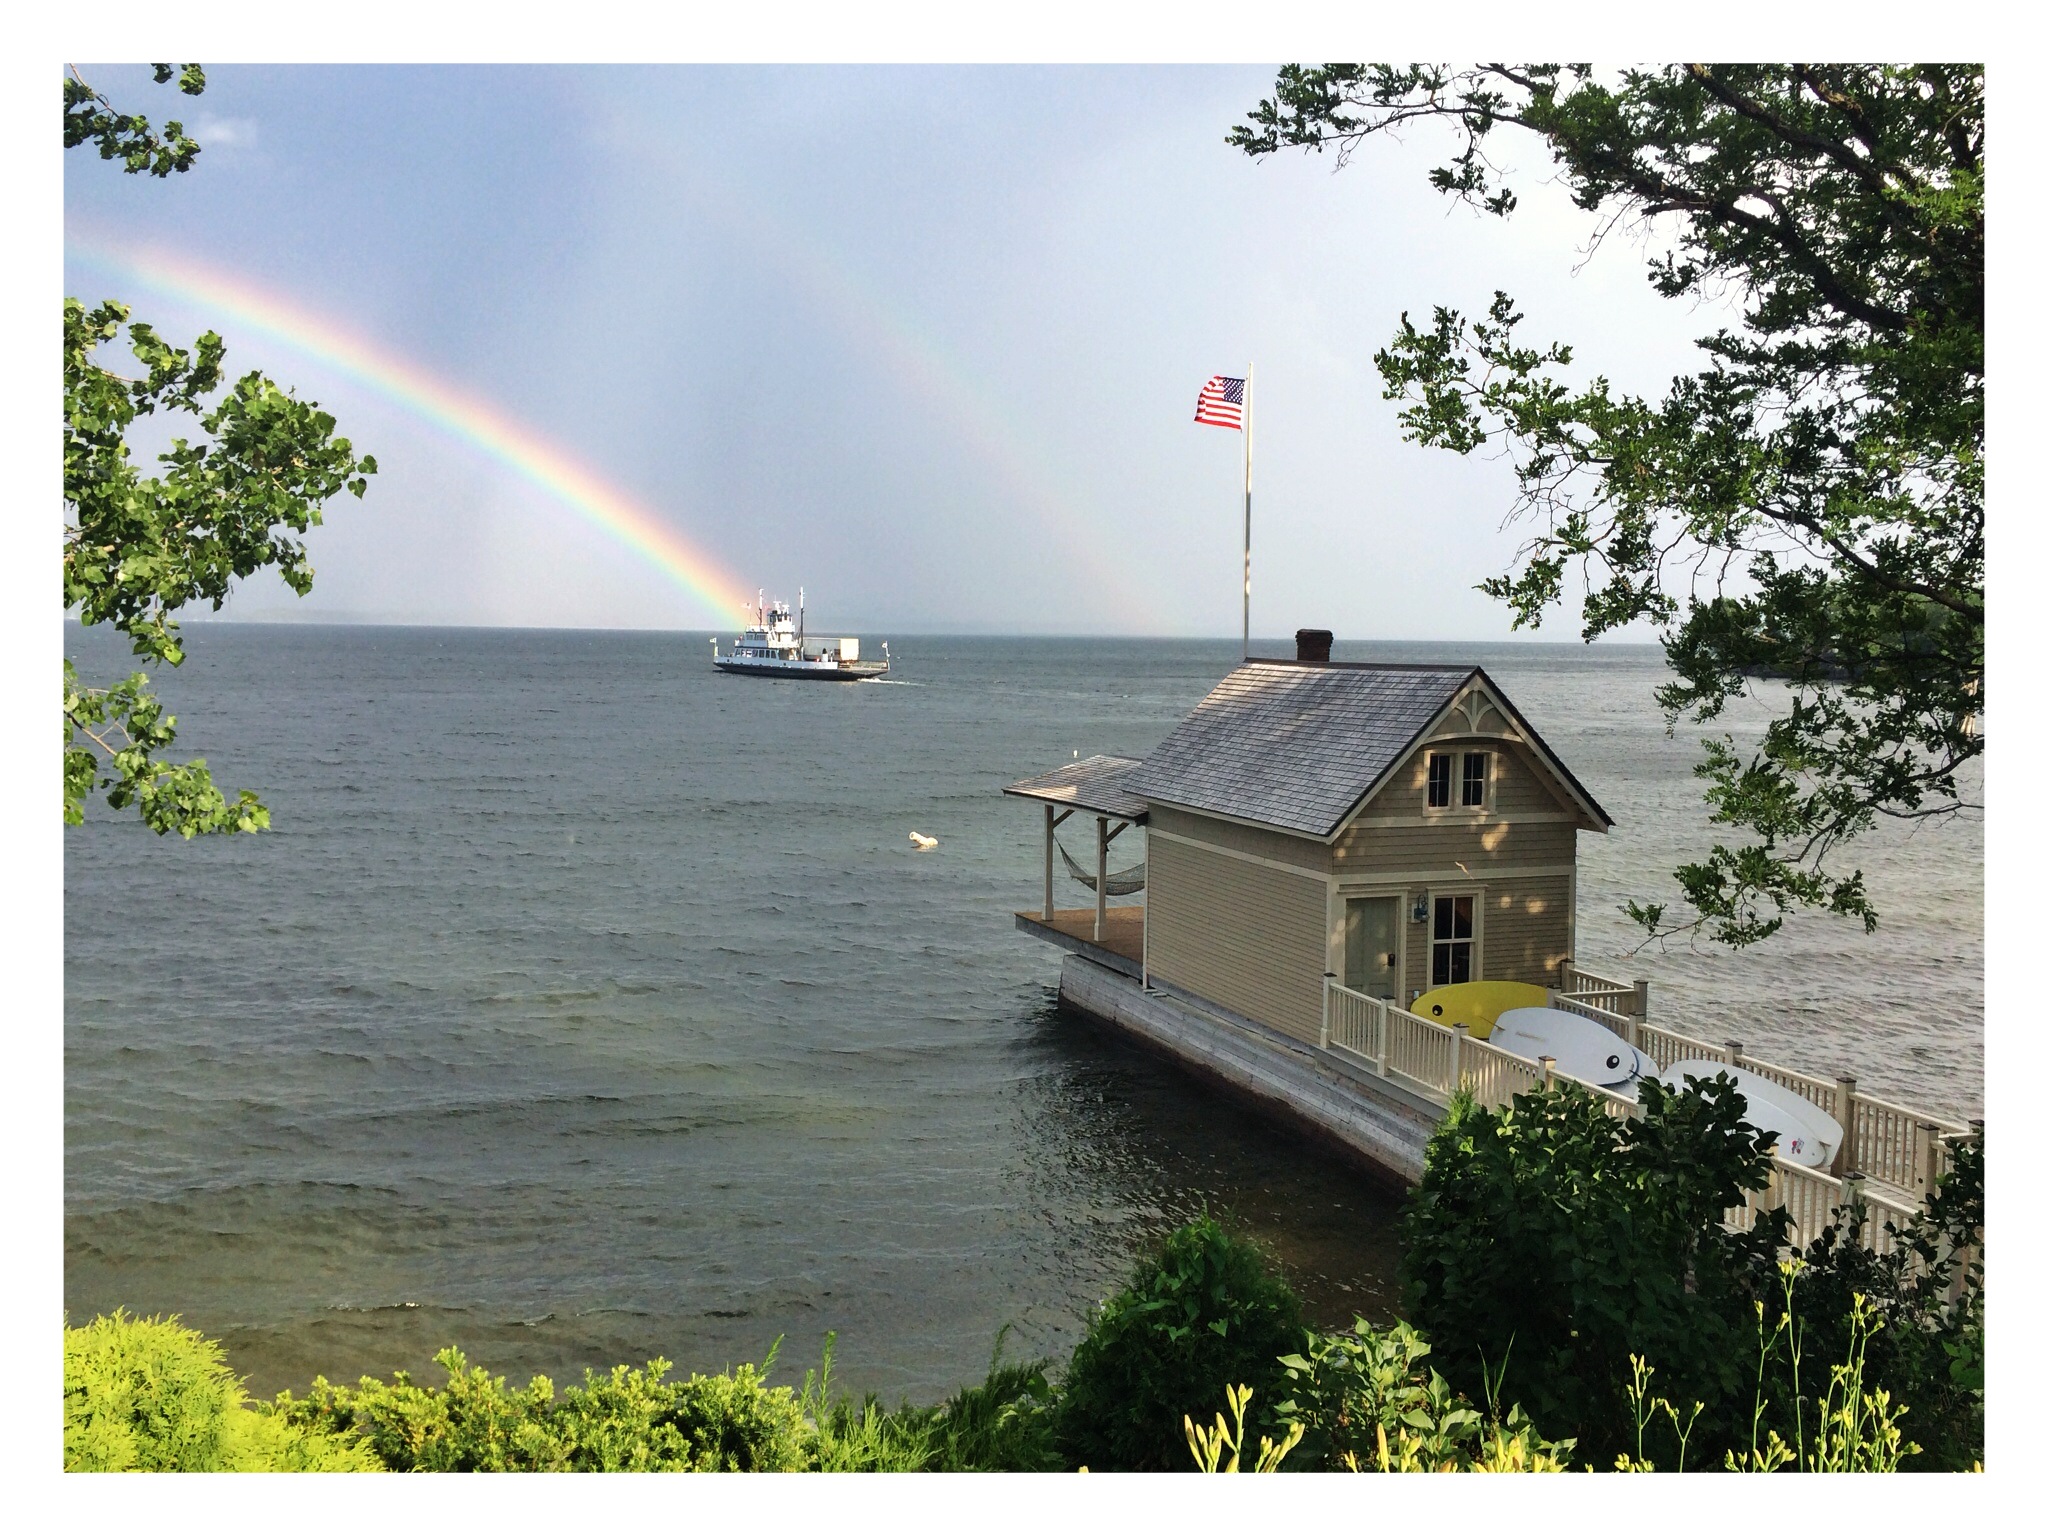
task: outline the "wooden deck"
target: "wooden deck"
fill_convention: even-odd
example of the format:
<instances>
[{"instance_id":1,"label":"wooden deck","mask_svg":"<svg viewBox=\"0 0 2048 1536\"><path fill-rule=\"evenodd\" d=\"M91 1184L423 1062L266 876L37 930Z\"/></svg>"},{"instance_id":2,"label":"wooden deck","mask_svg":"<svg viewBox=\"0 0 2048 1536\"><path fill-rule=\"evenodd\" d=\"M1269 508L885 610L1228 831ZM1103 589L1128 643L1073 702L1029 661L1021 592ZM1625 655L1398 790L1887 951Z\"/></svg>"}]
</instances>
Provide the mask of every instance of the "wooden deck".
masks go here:
<instances>
[{"instance_id":1,"label":"wooden deck","mask_svg":"<svg viewBox=\"0 0 2048 1536\"><path fill-rule=\"evenodd\" d=\"M1019 911L1015 915L1018 929L1099 961L1124 974L1139 977L1144 959L1144 905L1111 906L1105 911L1103 939L1095 941L1095 908L1056 909L1053 922L1047 925L1040 910Z\"/></svg>"}]
</instances>

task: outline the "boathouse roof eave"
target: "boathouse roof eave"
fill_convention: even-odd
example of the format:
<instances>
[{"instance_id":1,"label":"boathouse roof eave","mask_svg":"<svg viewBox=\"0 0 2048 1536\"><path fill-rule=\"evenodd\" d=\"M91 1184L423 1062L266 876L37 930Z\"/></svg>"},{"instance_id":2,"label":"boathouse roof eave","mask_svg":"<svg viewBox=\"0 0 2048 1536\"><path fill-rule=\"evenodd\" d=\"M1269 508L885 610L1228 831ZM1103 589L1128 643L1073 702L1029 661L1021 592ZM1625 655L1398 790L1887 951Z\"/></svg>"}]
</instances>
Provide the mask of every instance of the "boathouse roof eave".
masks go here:
<instances>
[{"instance_id":1,"label":"boathouse roof eave","mask_svg":"<svg viewBox=\"0 0 2048 1536\"><path fill-rule=\"evenodd\" d=\"M1148 801L1122 787L1129 774L1141 765L1142 760L1099 754L1005 786L1002 793L1066 809L1078 809L1141 825L1148 819Z\"/></svg>"}]
</instances>

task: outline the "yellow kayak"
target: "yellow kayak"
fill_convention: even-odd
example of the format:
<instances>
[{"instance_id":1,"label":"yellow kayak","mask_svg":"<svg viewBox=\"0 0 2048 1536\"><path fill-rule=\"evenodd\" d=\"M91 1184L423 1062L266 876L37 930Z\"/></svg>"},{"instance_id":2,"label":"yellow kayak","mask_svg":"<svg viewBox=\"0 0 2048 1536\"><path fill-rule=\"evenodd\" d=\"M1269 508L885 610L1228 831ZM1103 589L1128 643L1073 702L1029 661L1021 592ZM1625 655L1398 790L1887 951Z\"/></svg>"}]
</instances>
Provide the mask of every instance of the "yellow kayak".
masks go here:
<instances>
[{"instance_id":1,"label":"yellow kayak","mask_svg":"<svg viewBox=\"0 0 2048 1536\"><path fill-rule=\"evenodd\" d=\"M1409 1012L1447 1026L1464 1023L1472 1037L1484 1040L1490 1035L1500 1014L1514 1008L1547 1006L1549 999L1545 988L1531 984L1506 981L1477 981L1440 987L1420 995L1410 1007Z\"/></svg>"}]
</instances>

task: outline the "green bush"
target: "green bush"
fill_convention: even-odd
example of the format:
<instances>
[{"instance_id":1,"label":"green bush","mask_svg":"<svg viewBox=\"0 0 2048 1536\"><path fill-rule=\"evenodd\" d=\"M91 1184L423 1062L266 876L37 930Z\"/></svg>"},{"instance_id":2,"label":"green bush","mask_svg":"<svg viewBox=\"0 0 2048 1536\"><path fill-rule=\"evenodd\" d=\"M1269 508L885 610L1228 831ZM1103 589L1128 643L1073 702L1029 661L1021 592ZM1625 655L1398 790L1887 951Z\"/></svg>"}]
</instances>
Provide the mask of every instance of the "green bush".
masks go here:
<instances>
[{"instance_id":1,"label":"green bush","mask_svg":"<svg viewBox=\"0 0 2048 1536\"><path fill-rule=\"evenodd\" d=\"M1300 1302L1288 1287L1269 1272L1262 1252L1206 1217L1169 1233L1154 1254L1139 1264L1130 1283L1096 1311L1063 1379L1055 1441L1068 1463L1100 1470L1189 1470L1185 1417L1207 1418L1235 1385L1249 1385L1260 1403L1271 1405L1281 1373L1278 1358L1304 1346ZM1272 1430L1271 1408L1261 1409L1252 1431Z\"/></svg>"},{"instance_id":2,"label":"green bush","mask_svg":"<svg viewBox=\"0 0 2048 1536\"><path fill-rule=\"evenodd\" d=\"M1572 1438L1596 1464L1609 1463L1632 1439L1631 1355L1656 1361L1672 1400L1706 1403L1698 1433L1718 1453L1746 1439L1754 1396L1758 1304L1775 1288L1786 1217L1767 1212L1749 1233L1729 1232L1723 1213L1769 1180L1769 1142L1741 1121L1744 1102L1729 1079L1720 1078L1679 1094L1646 1080L1640 1120L1615 1120L1590 1094L1570 1084L1517 1096L1506 1110L1488 1111L1462 1098L1428 1144L1424 1176L1403 1219L1409 1319L1432 1342L1441 1370L1454 1388L1473 1399L1485 1398L1490 1380L1503 1398L1523 1404L1546 1435Z\"/></svg>"},{"instance_id":3,"label":"green bush","mask_svg":"<svg viewBox=\"0 0 2048 1536\"><path fill-rule=\"evenodd\" d=\"M1886 1253L1874 1254L1859 1241L1863 1210L1827 1228L1800 1254L1782 1298L1769 1308L1783 1337L1768 1351L1766 1392L1783 1405L1774 1427L1790 1439L1797 1432L1796 1407L1812 1401L1827 1377L1797 1377L1792 1363L1795 1345L1807 1361L1856 1361L1860 1379L1895 1402L1911 1405L1907 1428L1918 1449L1904 1462L1910 1470L1969 1470L1983 1455L1984 1415L1983 1379L1984 1339L1983 1288L1984 1167L1981 1145L1970 1141L1958 1146L1952 1167L1903 1231L1892 1225L1893 1240Z\"/></svg>"},{"instance_id":4,"label":"green bush","mask_svg":"<svg viewBox=\"0 0 2048 1536\"><path fill-rule=\"evenodd\" d=\"M275 1408L288 1422L362 1440L387 1468L404 1471L801 1471L809 1465L805 1419L792 1389L764 1384L774 1356L760 1369L744 1364L729 1374L667 1381L670 1363L657 1358L643 1370L618 1366L603 1378L587 1370L583 1384L557 1395L549 1379L538 1375L517 1393L451 1347L434 1357L449 1377L444 1388L423 1388L399 1371L389 1384L368 1376L349 1388L317 1379L303 1400L282 1393Z\"/></svg>"},{"instance_id":5,"label":"green bush","mask_svg":"<svg viewBox=\"0 0 2048 1536\"><path fill-rule=\"evenodd\" d=\"M1883 1256L1858 1241L1856 1215L1825 1229L1781 1277L1780 1254L1788 1245L1784 1212L1761 1213L1751 1233L1728 1232L1723 1213L1769 1177L1768 1140L1741 1123L1742 1097L1725 1076L1681 1094L1646 1082L1641 1120L1620 1122L1573 1086L1515 1097L1507 1111L1486 1112L1461 1099L1430 1143L1423 1180L1404 1219L1410 1319L1431 1341L1451 1386L1476 1399L1492 1385L1526 1406L1548 1435L1570 1434L1596 1466L1640 1449L1641 1368L1656 1371L1659 1402L1682 1405L1682 1426L1659 1408L1660 1456L1669 1461L1684 1440L1690 1467L1723 1465L1731 1454L1753 1464L1758 1436L1805 1446L1835 1374L1852 1368L1857 1387L1905 1418L1900 1453L1912 1469L1965 1469L1982 1459L1982 1156L1974 1143L1959 1148L1953 1170Z\"/></svg>"},{"instance_id":6,"label":"green bush","mask_svg":"<svg viewBox=\"0 0 2048 1536\"><path fill-rule=\"evenodd\" d=\"M776 1351L759 1368L744 1364L725 1374L668 1381L669 1361L656 1359L643 1370L617 1366L559 1394L545 1376L516 1391L450 1347L435 1357L449 1377L444 1387L422 1387L401 1371L388 1383L366 1377L350 1388L318 1379L303 1399L282 1393L273 1408L284 1422L362 1443L385 1468L406 1471L803 1471L1044 1470L1058 1468L1047 1425L1051 1399L1043 1362L992 1364L988 1379L936 1407L885 1409L876 1398L835 1395L832 1388L833 1337L828 1333L821 1370L807 1374L800 1390L765 1385Z\"/></svg>"},{"instance_id":7,"label":"green bush","mask_svg":"<svg viewBox=\"0 0 2048 1536\"><path fill-rule=\"evenodd\" d=\"M828 1472L907 1472L931 1470L937 1450L936 1422L942 1410L915 1408L906 1403L892 1413L871 1393L857 1399L832 1394L831 1376L836 1334L827 1332L820 1370L806 1373L798 1404L810 1435L810 1468Z\"/></svg>"},{"instance_id":8,"label":"green bush","mask_svg":"<svg viewBox=\"0 0 2048 1536\"><path fill-rule=\"evenodd\" d=\"M166 1317L136 1319L120 1310L64 1332L64 1465L68 1471L379 1471L377 1459L362 1448L248 1405L242 1382L226 1367L222 1346Z\"/></svg>"},{"instance_id":9,"label":"green bush","mask_svg":"<svg viewBox=\"0 0 2048 1536\"><path fill-rule=\"evenodd\" d=\"M1055 1395L1047 1376L1047 1360L1004 1363L1001 1358L1007 1327L998 1336L988 1374L982 1383L961 1389L940 1406L922 1408L905 1403L890 1411L872 1393L857 1399L832 1395L831 1376L835 1336L827 1334L821 1370L806 1375L799 1400L811 1432L811 1464L815 1470L854 1472L901 1471L1053 1471L1063 1466L1052 1440L1051 1421Z\"/></svg>"},{"instance_id":10,"label":"green bush","mask_svg":"<svg viewBox=\"0 0 2048 1536\"><path fill-rule=\"evenodd\" d=\"M1311 1334L1302 1352L1281 1358L1288 1394L1275 1408L1280 1422L1303 1432L1292 1465L1303 1468L1361 1471L1560 1471L1573 1452L1573 1441L1544 1441L1517 1405L1503 1418L1492 1398L1484 1411L1449 1386L1444 1377L1425 1363L1432 1346L1405 1321L1381 1330L1358 1318L1349 1333Z\"/></svg>"},{"instance_id":11,"label":"green bush","mask_svg":"<svg viewBox=\"0 0 2048 1536\"><path fill-rule=\"evenodd\" d=\"M1056 1442L1056 1393L1047 1376L1046 1360L993 1365L983 1384L963 1389L948 1401L937 1424L938 1443L930 1471L1062 1471L1065 1465Z\"/></svg>"}]
</instances>

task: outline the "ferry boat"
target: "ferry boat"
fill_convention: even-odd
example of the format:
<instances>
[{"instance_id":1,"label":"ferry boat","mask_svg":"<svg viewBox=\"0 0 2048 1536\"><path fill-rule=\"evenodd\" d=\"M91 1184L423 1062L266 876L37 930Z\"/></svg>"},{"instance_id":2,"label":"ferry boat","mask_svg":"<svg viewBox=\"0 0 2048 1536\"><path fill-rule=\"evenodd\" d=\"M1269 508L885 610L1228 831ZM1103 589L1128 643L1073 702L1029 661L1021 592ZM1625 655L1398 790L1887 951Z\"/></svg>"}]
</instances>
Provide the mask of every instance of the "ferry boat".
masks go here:
<instances>
[{"instance_id":1,"label":"ferry boat","mask_svg":"<svg viewBox=\"0 0 2048 1536\"><path fill-rule=\"evenodd\" d=\"M859 638L849 636L822 643L815 649L806 649L803 625L804 593L800 587L798 607L794 618L786 602L764 603L757 594L756 623L744 631L730 652L720 654L718 639L712 639L713 663L720 671L765 677L857 681L881 677L889 671L888 644L883 642L881 661L861 659Z\"/></svg>"}]
</instances>

